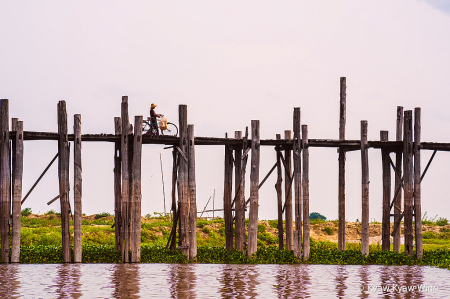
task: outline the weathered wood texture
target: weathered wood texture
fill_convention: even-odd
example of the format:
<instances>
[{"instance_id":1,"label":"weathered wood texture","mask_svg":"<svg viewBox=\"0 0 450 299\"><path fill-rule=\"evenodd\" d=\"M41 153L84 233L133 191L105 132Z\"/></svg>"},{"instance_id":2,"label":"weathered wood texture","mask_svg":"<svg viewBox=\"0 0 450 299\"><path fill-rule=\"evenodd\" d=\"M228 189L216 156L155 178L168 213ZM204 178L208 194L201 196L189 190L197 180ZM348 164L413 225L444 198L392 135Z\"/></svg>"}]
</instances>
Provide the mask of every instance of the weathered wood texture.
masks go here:
<instances>
[{"instance_id":1,"label":"weathered wood texture","mask_svg":"<svg viewBox=\"0 0 450 299\"><path fill-rule=\"evenodd\" d=\"M293 148L293 154L294 174L293 178L295 207L294 208L295 230L298 232L292 236L298 239L293 242L298 244L297 250L294 250L294 254L299 257L303 256L302 255L302 250L301 246L302 242L302 189L301 164L301 136L300 132L301 128L300 121L300 110L299 106L294 108L293 123L294 141Z\"/></svg>"},{"instance_id":2,"label":"weathered wood texture","mask_svg":"<svg viewBox=\"0 0 450 299\"><path fill-rule=\"evenodd\" d=\"M190 124L192 125L188 125L188 176L189 198L189 229L190 233L189 248L189 260L195 260L197 255L197 241L196 237L197 229L197 216L196 193L195 164L195 153L194 130L194 125ZM231 231L232 229L232 221L231 223ZM232 231L231 233L231 239L232 237ZM233 244L230 245L233 247Z\"/></svg>"},{"instance_id":3,"label":"weathered wood texture","mask_svg":"<svg viewBox=\"0 0 450 299\"><path fill-rule=\"evenodd\" d=\"M292 213L293 211L292 202L292 190L291 185L292 183L290 179L292 170L291 155L291 149L286 148L285 151L285 216L286 222L285 220L286 226L286 249L293 250L293 217ZM286 129L285 134L285 140L291 140L291 131Z\"/></svg>"},{"instance_id":4,"label":"weathered wood texture","mask_svg":"<svg viewBox=\"0 0 450 299\"><path fill-rule=\"evenodd\" d=\"M121 218L122 221L121 225L120 242L122 254L122 263L129 263L129 257L130 245L129 241L130 237L130 220L129 215L130 191L129 156L129 146L128 144L133 141L129 141L129 128L128 101L128 96L122 96L121 111L122 129L121 136L121 158L122 165L121 169L122 173L122 190L121 197L122 201Z\"/></svg>"},{"instance_id":5,"label":"weathered wood texture","mask_svg":"<svg viewBox=\"0 0 450 299\"><path fill-rule=\"evenodd\" d=\"M115 142L114 155L114 197L115 201L114 208L115 216L114 214L115 232L115 250L121 250L121 240L120 236L121 232L121 207L122 203L121 196L121 142ZM115 127L115 135L121 135L122 131L121 117L114 117Z\"/></svg>"},{"instance_id":6,"label":"weathered wood texture","mask_svg":"<svg viewBox=\"0 0 450 299\"><path fill-rule=\"evenodd\" d=\"M12 226L12 231L11 233L12 235L11 240L12 238L12 243L14 243L14 239L18 237L15 236L15 223L14 223L16 216L15 218L14 207L14 198L15 200L14 193L15 174L16 154L16 134L18 118L11 118L11 128L12 132L10 132L10 136L11 140L10 144L11 166L11 191L10 195L12 208L11 218ZM13 262L14 249L12 249L11 256L11 262ZM19 242L19 247L20 245L20 240ZM19 228L19 232L20 234L20 230ZM20 211L19 214L20 216Z\"/></svg>"},{"instance_id":7,"label":"weathered wood texture","mask_svg":"<svg viewBox=\"0 0 450 299\"><path fill-rule=\"evenodd\" d=\"M339 160L338 201L338 220L339 224L338 231L338 250L340 251L345 250L345 164L346 154L344 148L340 147L338 151L339 153ZM346 111L346 77L340 77L340 109L339 132L339 140L345 140Z\"/></svg>"},{"instance_id":8,"label":"weathered wood texture","mask_svg":"<svg viewBox=\"0 0 450 299\"><path fill-rule=\"evenodd\" d=\"M412 128L412 110L404 111L404 148L403 152L404 156L403 162L404 162L403 168L404 174L404 225L405 253L408 257L413 254L413 236L412 217L413 185L413 148L412 137L413 133Z\"/></svg>"},{"instance_id":9,"label":"weathered wood texture","mask_svg":"<svg viewBox=\"0 0 450 299\"><path fill-rule=\"evenodd\" d=\"M67 135L67 120L66 105L65 101L60 101L58 104L58 130L59 138L58 142L59 160L59 183L61 210L62 243L62 248L64 257L63 258L64 263L71 263L70 238L69 213L70 212L69 203L69 147Z\"/></svg>"},{"instance_id":10,"label":"weathered wood texture","mask_svg":"<svg viewBox=\"0 0 450 299\"><path fill-rule=\"evenodd\" d=\"M81 129L81 114L74 114L74 133L75 137L74 152L74 263L82 263L82 159L81 152L82 148Z\"/></svg>"},{"instance_id":11,"label":"weathered wood texture","mask_svg":"<svg viewBox=\"0 0 450 299\"><path fill-rule=\"evenodd\" d=\"M248 256L251 256L257 249L257 233L259 201L259 178L260 156L260 124L259 120L251 120L251 137L252 141L251 154L251 160L250 183L250 209L249 216L248 239Z\"/></svg>"},{"instance_id":12,"label":"weathered wood texture","mask_svg":"<svg viewBox=\"0 0 450 299\"><path fill-rule=\"evenodd\" d=\"M232 201L232 196L233 162L233 151L229 145L225 145L225 151L224 174L224 195L223 202L224 212L225 232L226 250L233 250L233 219L231 207Z\"/></svg>"},{"instance_id":13,"label":"weathered wood texture","mask_svg":"<svg viewBox=\"0 0 450 299\"><path fill-rule=\"evenodd\" d=\"M142 141L142 132L143 116L135 116L135 123L133 141L133 157L132 180L133 195L132 202L132 214L131 251L131 262L135 263L139 263L141 260L141 200L142 196L141 189L141 175Z\"/></svg>"},{"instance_id":14,"label":"weathered wood texture","mask_svg":"<svg viewBox=\"0 0 450 299\"><path fill-rule=\"evenodd\" d=\"M1 188L0 211L0 224L1 244L2 260L4 263L9 262L9 237L10 227L9 223L10 213L10 161L9 138L9 110L8 99L1 99L0 116L1 135L0 144L0 161L1 165L0 174Z\"/></svg>"},{"instance_id":15,"label":"weathered wood texture","mask_svg":"<svg viewBox=\"0 0 450 299\"><path fill-rule=\"evenodd\" d=\"M177 182L178 160L180 155L178 155L178 152L174 146L172 153L173 159L172 180L172 203L173 221L171 235L169 238L170 246L171 251L176 249L176 230L178 219L179 209L177 209L177 192L176 188Z\"/></svg>"},{"instance_id":16,"label":"weathered wood texture","mask_svg":"<svg viewBox=\"0 0 450 299\"><path fill-rule=\"evenodd\" d=\"M179 239L181 246L181 251L189 258L188 233L188 220L189 206L188 183L188 160L187 162L182 155L179 160L178 179L178 196L180 204L179 209L179 222L180 226ZM179 147L182 153L187 153L188 146L187 117L187 105L179 105L179 132L180 136L179 141Z\"/></svg>"},{"instance_id":17,"label":"weathered wood texture","mask_svg":"<svg viewBox=\"0 0 450 299\"><path fill-rule=\"evenodd\" d=\"M402 213L401 208L402 188L401 187L402 181L401 183L402 171L402 154L403 148L396 152L396 171L397 175L395 177L395 190L399 190L397 195L394 199L394 225L401 222L401 218L399 215ZM399 106L397 108L396 133L396 141L400 143L403 139L403 107ZM393 251L400 252L400 237L401 229L397 229L393 237Z\"/></svg>"},{"instance_id":18,"label":"weathered wood texture","mask_svg":"<svg viewBox=\"0 0 450 299\"><path fill-rule=\"evenodd\" d=\"M278 231L279 249L282 250L284 249L284 242L283 237L284 239L283 222L283 214L282 191L282 179L281 156L281 152L278 146L276 147L277 163L277 180L275 186L275 187L277 194L277 203L278 219L278 223L277 227ZM282 139L280 134L276 134L276 139L278 140Z\"/></svg>"},{"instance_id":19,"label":"weathered wood texture","mask_svg":"<svg viewBox=\"0 0 450 299\"><path fill-rule=\"evenodd\" d=\"M244 157L245 163L242 159L242 149L246 150L247 141L243 139L242 135L242 131L235 131L235 138L241 141L241 146L235 147L234 153L235 153L234 159L235 161L235 228L235 249L244 252L245 234L245 200L244 196L245 186L245 169L247 157Z\"/></svg>"},{"instance_id":20,"label":"weathered wood texture","mask_svg":"<svg viewBox=\"0 0 450 299\"><path fill-rule=\"evenodd\" d=\"M302 125L302 130L303 152L303 175L302 179L303 207L303 259L306 260L309 258L310 252L310 230L309 207L309 159L308 130L307 125Z\"/></svg>"},{"instance_id":21,"label":"weathered wood texture","mask_svg":"<svg viewBox=\"0 0 450 299\"><path fill-rule=\"evenodd\" d=\"M12 249L11 262L15 263L19 263L20 253L20 243L21 221L21 207L22 187L23 165L23 121L17 121L15 125L15 138L14 153L15 153L13 161L13 195L12 220L13 224L12 241Z\"/></svg>"},{"instance_id":22,"label":"weathered wood texture","mask_svg":"<svg viewBox=\"0 0 450 299\"><path fill-rule=\"evenodd\" d=\"M389 152L385 149L381 149L382 163L382 174L383 190L382 213L382 250L390 251L390 209L391 187L391 177L389 156ZM380 131L380 141L388 141L388 131Z\"/></svg>"},{"instance_id":23,"label":"weathered wood texture","mask_svg":"<svg viewBox=\"0 0 450 299\"><path fill-rule=\"evenodd\" d=\"M414 123L414 189L413 193L414 199L414 214L415 232L416 254L416 258L422 258L423 254L422 226L421 219L421 174L420 151L421 127L421 108L415 108Z\"/></svg>"},{"instance_id":24,"label":"weathered wood texture","mask_svg":"<svg viewBox=\"0 0 450 299\"><path fill-rule=\"evenodd\" d=\"M369 253L369 177L368 154L367 137L368 125L367 121L361 121L361 154L362 176L362 200L361 235L361 253L367 256Z\"/></svg>"}]
</instances>

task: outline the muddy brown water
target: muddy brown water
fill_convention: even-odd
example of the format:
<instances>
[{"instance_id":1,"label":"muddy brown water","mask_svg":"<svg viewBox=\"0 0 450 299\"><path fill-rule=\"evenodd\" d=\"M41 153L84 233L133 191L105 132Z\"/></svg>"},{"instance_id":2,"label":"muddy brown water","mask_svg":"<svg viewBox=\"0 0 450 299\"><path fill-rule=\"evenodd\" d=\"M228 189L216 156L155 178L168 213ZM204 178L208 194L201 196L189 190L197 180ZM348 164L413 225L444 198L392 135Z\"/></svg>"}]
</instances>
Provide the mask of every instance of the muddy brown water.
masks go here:
<instances>
[{"instance_id":1,"label":"muddy brown water","mask_svg":"<svg viewBox=\"0 0 450 299\"><path fill-rule=\"evenodd\" d=\"M431 267L407 266L299 265L235 265L213 264L20 264L14 265L2 264L0 268L0 298L7 298L450 298L450 271Z\"/></svg>"}]
</instances>

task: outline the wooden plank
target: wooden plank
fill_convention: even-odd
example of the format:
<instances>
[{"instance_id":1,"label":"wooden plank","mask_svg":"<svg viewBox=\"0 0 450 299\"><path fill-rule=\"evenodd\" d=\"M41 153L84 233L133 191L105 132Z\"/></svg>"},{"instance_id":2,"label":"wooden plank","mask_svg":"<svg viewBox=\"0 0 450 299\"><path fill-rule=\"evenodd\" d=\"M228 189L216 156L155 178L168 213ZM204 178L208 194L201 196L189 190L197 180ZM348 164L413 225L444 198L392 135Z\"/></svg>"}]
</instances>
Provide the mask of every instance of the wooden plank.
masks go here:
<instances>
[{"instance_id":1,"label":"wooden plank","mask_svg":"<svg viewBox=\"0 0 450 299\"><path fill-rule=\"evenodd\" d=\"M0 116L1 116L0 123L1 130L0 149L0 160L1 164L0 175L1 188L0 209L0 227L1 241L2 261L5 263L9 262L9 240L10 226L9 222L10 214L10 161L9 138L9 112L8 99L1 99Z\"/></svg>"},{"instance_id":2,"label":"wooden plank","mask_svg":"<svg viewBox=\"0 0 450 299\"><path fill-rule=\"evenodd\" d=\"M382 250L390 251L390 209L391 187L391 181L390 162L389 153L386 149L381 149L382 161L382 171L383 193L382 216ZM380 131L380 141L388 141L388 131Z\"/></svg>"},{"instance_id":3,"label":"wooden plank","mask_svg":"<svg viewBox=\"0 0 450 299\"><path fill-rule=\"evenodd\" d=\"M188 234L188 220L189 206L188 183L188 162L184 159L179 159L178 180L178 197L180 204L179 211L180 209L179 220L180 227L179 238L179 246L181 246L183 254L189 257ZM182 153L187 152L188 141L187 124L187 105L179 105L179 132L180 136L179 141L179 147Z\"/></svg>"},{"instance_id":4,"label":"wooden plank","mask_svg":"<svg viewBox=\"0 0 450 299\"><path fill-rule=\"evenodd\" d=\"M128 154L129 148L128 144L133 141L129 141L129 126L128 103L128 97L123 95L121 106L121 117L122 123L121 142L122 168L121 166L122 176L122 184L121 197L122 201L121 218L122 221L121 226L120 241L122 256L122 263L129 263L129 257L130 245L129 241L130 231L130 220L128 216L129 212L130 190L129 158L128 160L129 152Z\"/></svg>"},{"instance_id":5,"label":"wooden plank","mask_svg":"<svg viewBox=\"0 0 450 299\"><path fill-rule=\"evenodd\" d=\"M309 207L309 148L307 140L308 136L308 130L307 125L302 125L302 130L303 152L303 175L302 180L303 202L303 259L305 260L309 259L310 251L310 230Z\"/></svg>"},{"instance_id":6,"label":"wooden plank","mask_svg":"<svg viewBox=\"0 0 450 299\"><path fill-rule=\"evenodd\" d=\"M414 189L413 193L414 199L414 209L415 217L414 215L415 231L416 257L420 260L423 256L423 242L422 233L421 210L421 175L420 152L421 126L421 108L415 108L414 113L415 113L414 118Z\"/></svg>"},{"instance_id":7,"label":"wooden plank","mask_svg":"<svg viewBox=\"0 0 450 299\"><path fill-rule=\"evenodd\" d=\"M259 201L259 178L260 156L260 124L259 120L251 120L251 137L252 141L251 154L251 160L250 183L250 209L249 216L248 239L248 256L250 257L257 249L257 233Z\"/></svg>"},{"instance_id":8,"label":"wooden plank","mask_svg":"<svg viewBox=\"0 0 450 299\"><path fill-rule=\"evenodd\" d=\"M292 170L291 157L291 149L285 149L285 203L286 209L285 213L286 225L286 249L293 250L293 218L292 211L293 213L292 200L292 191L291 184L292 186L291 180L286 178L290 178L290 174ZM285 134L285 140L291 140L291 131L286 129Z\"/></svg>"},{"instance_id":9,"label":"wooden plank","mask_svg":"<svg viewBox=\"0 0 450 299\"><path fill-rule=\"evenodd\" d=\"M245 208L244 203L245 175L242 174L245 173L245 167L243 167L244 162L242 159L242 149L247 143L243 139L242 135L242 131L235 131L235 138L241 141L240 147L235 147L234 151L235 169L235 199L236 197L235 206L235 249L244 252L245 232Z\"/></svg>"},{"instance_id":10,"label":"wooden plank","mask_svg":"<svg viewBox=\"0 0 450 299\"><path fill-rule=\"evenodd\" d=\"M224 174L224 195L223 202L224 212L225 232L226 250L233 250L233 217L231 209L232 199L232 190L233 168L233 151L229 145L225 145L225 151Z\"/></svg>"},{"instance_id":11,"label":"wooden plank","mask_svg":"<svg viewBox=\"0 0 450 299\"><path fill-rule=\"evenodd\" d=\"M402 183L401 179L402 175L402 154L403 148L396 152L396 168L395 187L396 193L394 196L393 205L394 203L394 214L401 214L400 206L401 208L402 187L401 189ZM396 133L396 141L403 141L403 107L399 106L397 108ZM393 251L400 252L400 230L397 230L393 236ZM399 216L394 216L394 226L397 222L399 226L401 219Z\"/></svg>"},{"instance_id":12,"label":"wooden plank","mask_svg":"<svg viewBox=\"0 0 450 299\"><path fill-rule=\"evenodd\" d=\"M340 251L345 250L345 168L346 150L342 147L340 147L338 153L339 151L339 159L338 200L338 250ZM341 141L345 140L346 111L346 77L340 77L340 109L339 132L339 140Z\"/></svg>"},{"instance_id":13,"label":"wooden plank","mask_svg":"<svg viewBox=\"0 0 450 299\"><path fill-rule=\"evenodd\" d=\"M361 220L361 254L367 256L369 253L369 176L368 157L367 138L367 134L368 126L367 121L361 121L361 154L362 176L362 215Z\"/></svg>"},{"instance_id":14,"label":"wooden plank","mask_svg":"<svg viewBox=\"0 0 450 299\"><path fill-rule=\"evenodd\" d=\"M275 186L275 187L277 194L277 201L278 219L278 223L277 227L278 231L279 249L279 250L283 250L284 248L283 235L284 237L283 226L283 214L282 191L282 180L281 157L281 153L279 147L276 147L277 161L277 180ZM281 139L281 135L276 133L276 137L279 141Z\"/></svg>"},{"instance_id":15,"label":"wooden plank","mask_svg":"<svg viewBox=\"0 0 450 299\"><path fill-rule=\"evenodd\" d=\"M82 263L82 159L81 152L82 148L81 129L81 114L74 114L74 133L75 137L74 152L74 263Z\"/></svg>"},{"instance_id":16,"label":"wooden plank","mask_svg":"<svg viewBox=\"0 0 450 299\"><path fill-rule=\"evenodd\" d=\"M412 128L412 110L404 111L404 148L403 152L404 156L403 162L404 180L404 234L405 242L404 246L406 255L410 257L413 253L413 236L412 217L413 185L413 143L412 137L413 133Z\"/></svg>"},{"instance_id":17,"label":"wooden plank","mask_svg":"<svg viewBox=\"0 0 450 299\"><path fill-rule=\"evenodd\" d=\"M115 145L114 152L114 209L115 213L114 217L115 229L115 250L121 250L121 240L120 236L122 227L121 224L121 210L122 206L121 193L121 147L121 141L117 141L113 144ZM121 135L122 131L121 117L114 117L115 131L115 135Z\"/></svg>"},{"instance_id":18,"label":"wooden plank","mask_svg":"<svg viewBox=\"0 0 450 299\"><path fill-rule=\"evenodd\" d=\"M14 152L15 152L13 165L14 163L13 190L13 197L12 220L13 224L12 233L12 249L11 262L16 263L20 262L20 244L21 222L21 206L22 188L23 166L23 121L17 121L15 128L16 133L15 136L15 141Z\"/></svg>"},{"instance_id":19,"label":"wooden plank","mask_svg":"<svg viewBox=\"0 0 450 299\"><path fill-rule=\"evenodd\" d=\"M67 118L66 105L65 101L59 101L58 106L58 130L59 138L58 143L59 159L59 188L61 196L60 198L61 210L62 245L64 263L71 263L70 236L69 215L70 211L69 204L69 154L70 156L67 134Z\"/></svg>"},{"instance_id":20,"label":"wooden plank","mask_svg":"<svg viewBox=\"0 0 450 299\"><path fill-rule=\"evenodd\" d=\"M295 106L293 117L293 123L294 141L293 148L294 156L293 154L294 173L293 177L294 185L294 198L295 204L294 209L295 229L298 233L293 235L293 239L298 238L292 242L299 244L296 251L294 247L294 252L298 257L302 257L302 250L301 246L302 242L302 191L301 162L301 158L300 154L302 150L301 147L301 136L300 132L301 128L300 123L300 108Z\"/></svg>"},{"instance_id":21,"label":"wooden plank","mask_svg":"<svg viewBox=\"0 0 450 299\"><path fill-rule=\"evenodd\" d=\"M131 221L132 225L131 238L131 262L138 263L141 261L141 200L142 196L141 187L141 171L142 149L142 136L143 116L135 116L135 121L133 141L133 157L132 180L133 194L132 203L132 217Z\"/></svg>"},{"instance_id":22,"label":"wooden plank","mask_svg":"<svg viewBox=\"0 0 450 299\"><path fill-rule=\"evenodd\" d=\"M197 216L196 193L195 163L195 153L194 130L194 125L190 124L188 127L188 177L189 199L189 229L190 233L189 248L189 260L196 260L197 252L197 240L196 236L197 230ZM231 200L231 193L230 195L230 202ZM233 244L230 245L233 247ZM232 238L232 231L231 236ZM232 228L232 222L231 225Z\"/></svg>"}]
</instances>

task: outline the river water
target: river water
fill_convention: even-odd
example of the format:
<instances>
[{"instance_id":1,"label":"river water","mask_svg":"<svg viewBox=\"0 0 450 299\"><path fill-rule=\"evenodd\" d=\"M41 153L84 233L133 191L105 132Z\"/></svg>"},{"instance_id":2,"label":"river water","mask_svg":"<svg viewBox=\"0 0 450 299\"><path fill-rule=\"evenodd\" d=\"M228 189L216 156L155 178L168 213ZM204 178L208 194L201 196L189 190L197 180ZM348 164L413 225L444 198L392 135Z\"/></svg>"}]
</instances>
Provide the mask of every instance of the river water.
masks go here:
<instances>
[{"instance_id":1,"label":"river water","mask_svg":"<svg viewBox=\"0 0 450 299\"><path fill-rule=\"evenodd\" d=\"M188 298L450 298L450 271L438 268L414 266L405 266L297 265L235 265L213 264L21 264L15 265L1 264L0 269L0 298Z\"/></svg>"}]
</instances>

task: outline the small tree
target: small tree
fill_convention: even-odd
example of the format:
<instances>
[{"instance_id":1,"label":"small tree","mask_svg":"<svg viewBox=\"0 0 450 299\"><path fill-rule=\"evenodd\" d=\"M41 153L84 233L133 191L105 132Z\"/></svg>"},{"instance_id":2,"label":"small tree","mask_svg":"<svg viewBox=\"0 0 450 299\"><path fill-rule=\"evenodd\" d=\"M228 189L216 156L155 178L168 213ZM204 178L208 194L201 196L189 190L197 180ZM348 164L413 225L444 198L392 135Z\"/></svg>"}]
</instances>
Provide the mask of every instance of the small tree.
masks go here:
<instances>
[{"instance_id":1,"label":"small tree","mask_svg":"<svg viewBox=\"0 0 450 299\"><path fill-rule=\"evenodd\" d=\"M314 213L310 213L310 220L314 220L318 219L322 220L326 220L326 217L321 214L317 212L312 212Z\"/></svg>"}]
</instances>

